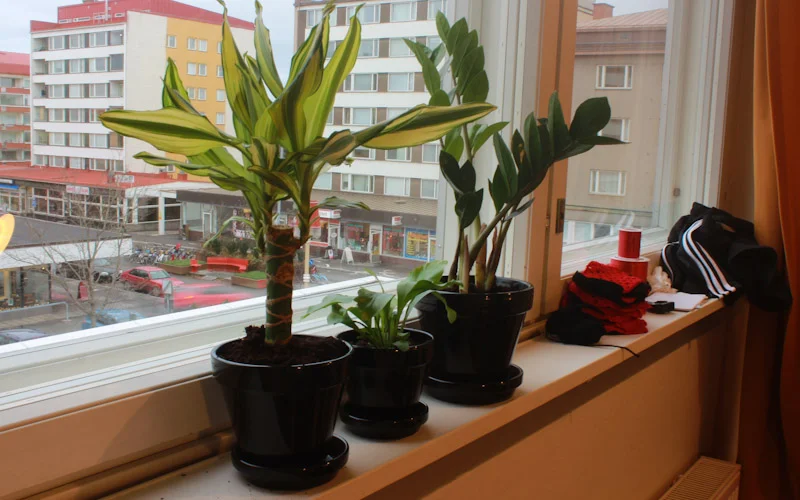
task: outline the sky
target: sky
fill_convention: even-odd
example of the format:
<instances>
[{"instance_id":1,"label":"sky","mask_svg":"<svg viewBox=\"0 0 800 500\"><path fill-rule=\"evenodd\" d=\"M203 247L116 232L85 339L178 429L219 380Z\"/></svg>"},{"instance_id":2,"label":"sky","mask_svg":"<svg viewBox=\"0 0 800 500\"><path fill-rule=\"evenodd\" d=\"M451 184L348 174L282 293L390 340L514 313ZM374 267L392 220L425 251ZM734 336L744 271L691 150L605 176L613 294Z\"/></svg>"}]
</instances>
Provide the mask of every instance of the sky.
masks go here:
<instances>
[{"instance_id":1,"label":"sky","mask_svg":"<svg viewBox=\"0 0 800 500\"><path fill-rule=\"evenodd\" d=\"M31 20L56 21L57 7L79 3L79 0L3 0L3 14L0 18L0 51L25 52L30 50L29 25ZM286 75L293 50L293 31L294 25L293 0L263 0L265 25L270 29L275 58L281 73ZM668 0L604 0L615 6L614 14L619 15L648 10L667 7ZM226 0L230 15L251 21L255 18L254 0ZM185 3L219 12L221 8L216 0L184 0Z\"/></svg>"}]
</instances>

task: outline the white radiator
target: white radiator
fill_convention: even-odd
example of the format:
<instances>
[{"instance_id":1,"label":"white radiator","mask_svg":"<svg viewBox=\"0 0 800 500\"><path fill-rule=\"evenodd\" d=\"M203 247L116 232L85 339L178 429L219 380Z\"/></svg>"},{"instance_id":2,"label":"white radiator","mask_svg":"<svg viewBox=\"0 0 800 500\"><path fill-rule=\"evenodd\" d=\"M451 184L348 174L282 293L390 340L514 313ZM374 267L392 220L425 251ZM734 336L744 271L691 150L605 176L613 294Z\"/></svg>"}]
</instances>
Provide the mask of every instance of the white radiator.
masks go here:
<instances>
[{"instance_id":1,"label":"white radiator","mask_svg":"<svg viewBox=\"0 0 800 500\"><path fill-rule=\"evenodd\" d=\"M741 466L736 464L706 457L702 457L685 473L679 477L667 493L662 496L660 500L738 500Z\"/></svg>"}]
</instances>

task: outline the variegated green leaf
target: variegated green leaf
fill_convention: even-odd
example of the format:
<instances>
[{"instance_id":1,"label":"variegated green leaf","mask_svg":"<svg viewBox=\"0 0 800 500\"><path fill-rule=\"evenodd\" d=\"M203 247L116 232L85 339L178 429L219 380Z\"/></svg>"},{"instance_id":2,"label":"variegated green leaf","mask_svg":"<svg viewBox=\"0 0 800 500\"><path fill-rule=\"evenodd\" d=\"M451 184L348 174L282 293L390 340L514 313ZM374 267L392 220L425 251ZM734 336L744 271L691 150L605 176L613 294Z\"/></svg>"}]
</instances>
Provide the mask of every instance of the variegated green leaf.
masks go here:
<instances>
[{"instance_id":1,"label":"variegated green leaf","mask_svg":"<svg viewBox=\"0 0 800 500\"><path fill-rule=\"evenodd\" d=\"M179 107L176 103L174 97L170 95L169 90L172 90L188 102L188 94L182 82L176 65L172 58L168 58L167 68L165 72L164 81L164 87L162 93L162 108Z\"/></svg>"},{"instance_id":2,"label":"variegated green leaf","mask_svg":"<svg viewBox=\"0 0 800 500\"><path fill-rule=\"evenodd\" d=\"M261 76L271 93L276 98L282 93L284 88L282 83L274 61L269 31L263 23L262 14L262 6L260 2L256 0L255 42L256 57Z\"/></svg>"}]
</instances>

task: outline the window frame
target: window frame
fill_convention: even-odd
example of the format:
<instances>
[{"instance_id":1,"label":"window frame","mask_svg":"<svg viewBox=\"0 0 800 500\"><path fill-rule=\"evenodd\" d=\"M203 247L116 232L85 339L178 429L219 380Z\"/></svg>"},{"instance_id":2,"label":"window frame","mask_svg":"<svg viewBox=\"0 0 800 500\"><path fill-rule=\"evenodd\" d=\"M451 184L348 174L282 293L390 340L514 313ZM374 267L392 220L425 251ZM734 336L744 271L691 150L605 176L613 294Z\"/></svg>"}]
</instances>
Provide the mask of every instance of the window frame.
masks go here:
<instances>
[{"instance_id":1,"label":"window frame","mask_svg":"<svg viewBox=\"0 0 800 500\"><path fill-rule=\"evenodd\" d=\"M351 152L350 157L357 160L366 160L368 161L375 160L375 149L367 148L363 146L358 146ZM370 153L368 157L354 156L353 153L358 150L366 150Z\"/></svg>"},{"instance_id":2,"label":"window frame","mask_svg":"<svg viewBox=\"0 0 800 500\"><path fill-rule=\"evenodd\" d=\"M217 89L216 92L216 101L219 102L225 102L226 100L226 94L224 89Z\"/></svg>"},{"instance_id":3,"label":"window frame","mask_svg":"<svg viewBox=\"0 0 800 500\"><path fill-rule=\"evenodd\" d=\"M366 127L377 124L377 108L371 107L349 107L343 108L342 117L343 125L353 126ZM355 110L369 110L371 116L370 123L354 123L353 120Z\"/></svg>"},{"instance_id":4,"label":"window frame","mask_svg":"<svg viewBox=\"0 0 800 500\"><path fill-rule=\"evenodd\" d=\"M634 65L630 64L610 64L608 65L596 65L596 72L595 89L600 90L633 90L634 69ZM606 82L607 69L612 67L616 68L620 67L624 67L623 86L608 86Z\"/></svg>"},{"instance_id":5,"label":"window frame","mask_svg":"<svg viewBox=\"0 0 800 500\"><path fill-rule=\"evenodd\" d=\"M167 48L171 48L173 49L177 48L177 36L175 35L167 35Z\"/></svg>"},{"instance_id":6,"label":"window frame","mask_svg":"<svg viewBox=\"0 0 800 500\"><path fill-rule=\"evenodd\" d=\"M331 171L327 172L324 172L319 175L316 180L314 184L313 189L324 190L329 191L333 189L333 175ZM318 184L321 178L328 178L328 182L323 185Z\"/></svg>"},{"instance_id":7,"label":"window frame","mask_svg":"<svg viewBox=\"0 0 800 500\"><path fill-rule=\"evenodd\" d=\"M358 51L357 58L362 59L371 59L380 57L379 43L379 39L375 38L362 38L361 43ZM365 42L371 43L372 47L372 55L362 55L361 50L363 47Z\"/></svg>"},{"instance_id":8,"label":"window frame","mask_svg":"<svg viewBox=\"0 0 800 500\"><path fill-rule=\"evenodd\" d=\"M395 37L389 39L389 58L413 57L413 52L408 47L405 43L405 38L401 37ZM401 43L406 53L399 55L393 55L392 50L392 44L397 42Z\"/></svg>"},{"instance_id":9,"label":"window frame","mask_svg":"<svg viewBox=\"0 0 800 500\"><path fill-rule=\"evenodd\" d=\"M380 10L381 4L370 4L363 6L359 13L359 20L362 25L369 24L380 24ZM345 26L350 26L350 20L353 16L355 11L356 6L346 6ZM365 15L367 10L372 10L374 15L373 20L369 21L364 20Z\"/></svg>"},{"instance_id":10,"label":"window frame","mask_svg":"<svg viewBox=\"0 0 800 500\"><path fill-rule=\"evenodd\" d=\"M386 150L386 161L401 162L412 162L412 147L404 147L406 148L401 148ZM401 159L397 158L389 158L389 154L397 152L399 151L406 151L405 158Z\"/></svg>"},{"instance_id":11,"label":"window frame","mask_svg":"<svg viewBox=\"0 0 800 500\"><path fill-rule=\"evenodd\" d=\"M215 120L215 124L218 125L225 125L225 113L223 112L217 112L216 115Z\"/></svg>"},{"instance_id":12,"label":"window frame","mask_svg":"<svg viewBox=\"0 0 800 500\"><path fill-rule=\"evenodd\" d=\"M615 120L620 120L620 130L621 132L620 137L616 138L627 143L630 139L630 118L616 117L612 117L609 122L610 123ZM597 133L599 136L608 136L605 134L603 133L605 129L604 129ZM615 137L613 136L609 136L607 137Z\"/></svg>"},{"instance_id":13,"label":"window frame","mask_svg":"<svg viewBox=\"0 0 800 500\"><path fill-rule=\"evenodd\" d=\"M394 72L390 73L387 73L387 93L408 93L416 91L415 86L415 80L416 76L415 72ZM392 90L391 86L392 76L398 76L401 75L407 75L408 79L407 83L409 84L407 89L403 90Z\"/></svg>"},{"instance_id":14,"label":"window frame","mask_svg":"<svg viewBox=\"0 0 800 500\"><path fill-rule=\"evenodd\" d=\"M590 169L590 177L589 194L595 195L606 196L624 197L626 194L627 171L617 171L594 169ZM613 173L617 175L617 185L616 192L608 192L600 190L600 178L603 173Z\"/></svg>"},{"instance_id":15,"label":"window frame","mask_svg":"<svg viewBox=\"0 0 800 500\"><path fill-rule=\"evenodd\" d=\"M388 176L384 176L384 190L383 195L387 196L406 197L410 197L411 178L405 177ZM404 183L403 190L403 194L397 194L388 192L388 182L390 179L395 180L399 180Z\"/></svg>"},{"instance_id":16,"label":"window frame","mask_svg":"<svg viewBox=\"0 0 800 500\"><path fill-rule=\"evenodd\" d=\"M421 162L428 164L434 164L438 165L439 162L438 159L441 152L441 145L437 142L431 142L433 143L422 144L422 158ZM425 148L431 146L435 147L436 151L435 157L433 161L425 161Z\"/></svg>"},{"instance_id":17,"label":"window frame","mask_svg":"<svg viewBox=\"0 0 800 500\"><path fill-rule=\"evenodd\" d=\"M412 1L396 1L390 3L390 8L389 23L412 22L417 20L417 1L416 0ZM399 5L409 5L410 17L409 19L397 20L394 19L395 7Z\"/></svg>"},{"instance_id":18,"label":"window frame","mask_svg":"<svg viewBox=\"0 0 800 500\"><path fill-rule=\"evenodd\" d=\"M368 174L358 174L349 173L345 174L340 174L340 189L342 192L346 192L366 194L374 194L375 188L375 176ZM368 177L369 190L364 191L360 190L353 189L353 177L355 176ZM345 188L345 183L347 183L347 188Z\"/></svg>"},{"instance_id":19,"label":"window frame","mask_svg":"<svg viewBox=\"0 0 800 500\"><path fill-rule=\"evenodd\" d=\"M350 73L345 79L343 86L343 92L348 93L355 93L378 92L378 81L379 73ZM356 76L365 76L368 75L372 77L372 89L368 90L364 90L354 89L354 84ZM348 90L348 86L350 87Z\"/></svg>"},{"instance_id":20,"label":"window frame","mask_svg":"<svg viewBox=\"0 0 800 500\"><path fill-rule=\"evenodd\" d=\"M439 196L439 189L440 181L437 179L420 179L420 198L425 199L438 200ZM433 196L425 196L424 193L423 186L425 182L432 182L434 187L433 190Z\"/></svg>"}]
</instances>

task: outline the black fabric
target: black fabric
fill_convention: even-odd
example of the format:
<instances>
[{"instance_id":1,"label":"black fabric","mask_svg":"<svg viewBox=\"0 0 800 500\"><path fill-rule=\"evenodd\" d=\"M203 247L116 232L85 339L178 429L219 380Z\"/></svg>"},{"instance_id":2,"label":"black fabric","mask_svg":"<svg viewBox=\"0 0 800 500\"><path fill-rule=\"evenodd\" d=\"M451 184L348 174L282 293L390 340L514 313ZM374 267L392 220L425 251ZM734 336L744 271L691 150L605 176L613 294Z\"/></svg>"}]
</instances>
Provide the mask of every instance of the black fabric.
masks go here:
<instances>
[{"instance_id":1,"label":"black fabric","mask_svg":"<svg viewBox=\"0 0 800 500\"><path fill-rule=\"evenodd\" d=\"M669 241L662 252L662 267L670 275L674 288L689 293L700 293L719 298L730 304L743 294L754 304L764 309L774 311L786 309L791 305L792 299L786 278L777 272L777 253L771 247L759 245L755 238L753 223L737 218L722 210L695 203L689 215L681 217L670 232Z\"/></svg>"},{"instance_id":2,"label":"black fabric","mask_svg":"<svg viewBox=\"0 0 800 500\"><path fill-rule=\"evenodd\" d=\"M623 299L633 299L636 301L642 301L648 296L651 289L650 285L645 281L626 294L624 292L623 287L616 283L605 280L586 277L582 272L576 272L572 279L580 288L593 295L605 298L623 306L629 306L633 301Z\"/></svg>"},{"instance_id":3,"label":"black fabric","mask_svg":"<svg viewBox=\"0 0 800 500\"><path fill-rule=\"evenodd\" d=\"M559 309L550 316L546 324L546 334L549 339L561 343L587 346L596 344L606 332L602 321L589 315L583 311L584 305L571 305Z\"/></svg>"}]
</instances>

